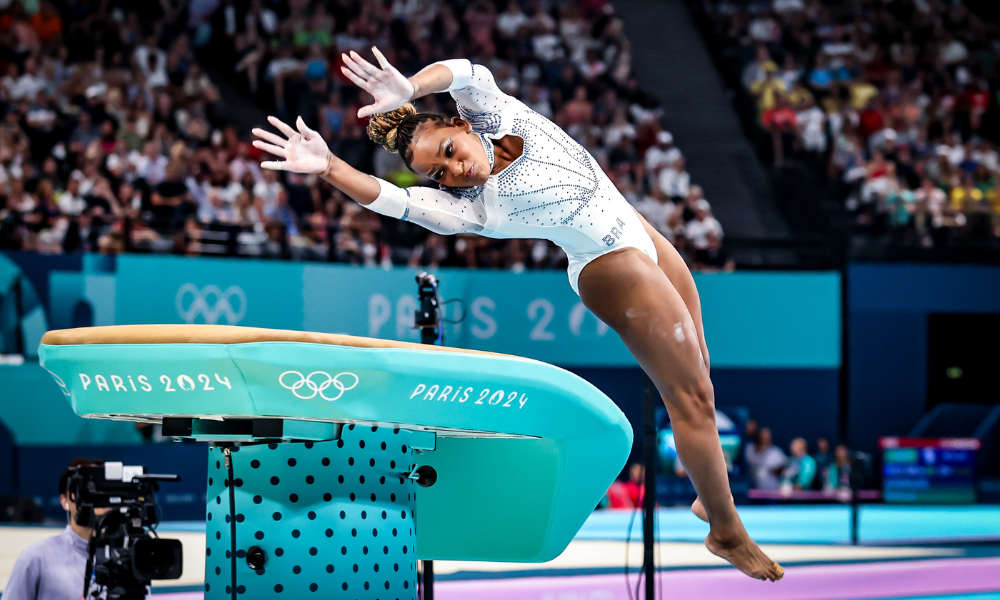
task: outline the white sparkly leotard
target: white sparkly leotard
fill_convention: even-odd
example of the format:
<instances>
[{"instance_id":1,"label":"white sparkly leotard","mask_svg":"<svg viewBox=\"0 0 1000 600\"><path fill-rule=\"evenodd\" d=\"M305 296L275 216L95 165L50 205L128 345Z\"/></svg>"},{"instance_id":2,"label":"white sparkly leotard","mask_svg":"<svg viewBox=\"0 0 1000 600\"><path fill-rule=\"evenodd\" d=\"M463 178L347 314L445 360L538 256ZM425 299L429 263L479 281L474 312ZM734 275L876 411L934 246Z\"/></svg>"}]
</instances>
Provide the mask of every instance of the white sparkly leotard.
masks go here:
<instances>
[{"instance_id":1,"label":"white sparkly leotard","mask_svg":"<svg viewBox=\"0 0 1000 600\"><path fill-rule=\"evenodd\" d=\"M465 59L441 61L453 73L453 81L448 90L456 102L461 117L470 123L483 144L492 168L494 161L493 140L514 134L524 140L523 153L500 173L490 175L486 183L477 187L435 189L424 187L400 188L379 178L381 192L377 199L366 207L381 214L414 222L439 234L474 233L493 238L525 238L548 239L560 246L569 256L569 277L572 288L579 294L578 277L584 266L599 256L624 247L636 247L657 262L655 246L631 206L614 186L590 153L555 124L498 88L490 71Z\"/></svg>"}]
</instances>

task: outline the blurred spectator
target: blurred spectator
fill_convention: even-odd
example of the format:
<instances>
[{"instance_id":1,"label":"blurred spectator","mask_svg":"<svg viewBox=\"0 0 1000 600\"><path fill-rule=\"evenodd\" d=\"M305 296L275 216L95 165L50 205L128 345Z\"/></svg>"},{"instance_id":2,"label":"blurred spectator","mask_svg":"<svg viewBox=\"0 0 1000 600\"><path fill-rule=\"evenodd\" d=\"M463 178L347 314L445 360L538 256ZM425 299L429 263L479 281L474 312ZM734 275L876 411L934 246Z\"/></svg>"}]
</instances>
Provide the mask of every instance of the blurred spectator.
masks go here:
<instances>
[{"instance_id":1,"label":"blurred spectator","mask_svg":"<svg viewBox=\"0 0 1000 600\"><path fill-rule=\"evenodd\" d=\"M700 248L696 249L693 256L693 260L696 270L707 272L719 272L717 271L730 272L735 270L735 262L724 248L722 244L722 239L711 233L707 237L708 245L704 248Z\"/></svg>"},{"instance_id":2,"label":"blurred spectator","mask_svg":"<svg viewBox=\"0 0 1000 600\"><path fill-rule=\"evenodd\" d=\"M824 484L828 468L832 462L831 450L829 441L824 437L819 437L816 441L816 451L811 455L815 463L817 476L813 482L813 489L821 489Z\"/></svg>"},{"instance_id":3,"label":"blurred spectator","mask_svg":"<svg viewBox=\"0 0 1000 600\"><path fill-rule=\"evenodd\" d=\"M798 111L795 117L794 121L798 129L797 133L801 141L801 147L805 152L823 155L827 149L827 117L823 110L816 105L814 99L810 96L803 98L797 107Z\"/></svg>"},{"instance_id":4,"label":"blurred spectator","mask_svg":"<svg viewBox=\"0 0 1000 600\"><path fill-rule=\"evenodd\" d=\"M667 131L660 131L656 133L655 144L648 149L645 156L645 163L646 171L650 173L658 173L661 167L672 167L681 156L680 151L674 145L674 140L672 134Z\"/></svg>"},{"instance_id":5,"label":"blurred spectator","mask_svg":"<svg viewBox=\"0 0 1000 600\"><path fill-rule=\"evenodd\" d=\"M773 102L769 108L763 111L761 118L761 122L764 127L771 135L774 160L777 165L783 164L785 156L790 153L794 146L797 132L797 116L788 103L788 97L783 93L775 93Z\"/></svg>"},{"instance_id":6,"label":"blurred spectator","mask_svg":"<svg viewBox=\"0 0 1000 600\"><path fill-rule=\"evenodd\" d=\"M654 187L649 194L634 203L636 209L647 221L650 225L669 240L673 240L674 233L669 223L670 216L676 211L677 205L658 187Z\"/></svg>"},{"instance_id":7,"label":"blurred spectator","mask_svg":"<svg viewBox=\"0 0 1000 600\"><path fill-rule=\"evenodd\" d=\"M209 188L207 195L206 202L199 207L197 213L198 221L204 224L220 223L221 224L230 224L238 222L238 215L234 208L223 198L222 194L218 188ZM245 190L242 195L246 197Z\"/></svg>"},{"instance_id":8,"label":"blurred spectator","mask_svg":"<svg viewBox=\"0 0 1000 600\"><path fill-rule=\"evenodd\" d=\"M686 163L683 156L676 156L671 165L663 167L659 172L659 186L666 196L675 202L683 201L688 195L690 188L690 176L686 170Z\"/></svg>"},{"instance_id":9,"label":"blurred spectator","mask_svg":"<svg viewBox=\"0 0 1000 600\"><path fill-rule=\"evenodd\" d=\"M763 78L756 81L751 85L750 90L757 99L757 105L760 113L765 113L776 105L777 98L785 93L787 90L784 79L777 76L777 65L772 61L767 61L762 67Z\"/></svg>"},{"instance_id":10,"label":"blurred spectator","mask_svg":"<svg viewBox=\"0 0 1000 600\"><path fill-rule=\"evenodd\" d=\"M624 487L632 504L633 507L641 507L645 494L645 470L644 465L640 462L634 462L629 469L629 479L624 483Z\"/></svg>"},{"instance_id":11,"label":"blurred spectator","mask_svg":"<svg viewBox=\"0 0 1000 600\"><path fill-rule=\"evenodd\" d=\"M781 474L781 489L786 490L810 490L817 473L816 461L808 453L807 441L802 437L793 439L790 445L790 455Z\"/></svg>"},{"instance_id":12,"label":"blurred spectator","mask_svg":"<svg viewBox=\"0 0 1000 600\"><path fill-rule=\"evenodd\" d=\"M851 463L850 453L847 447L841 444L836 447L833 461L828 467L824 478L823 489L829 491L840 489L850 489Z\"/></svg>"},{"instance_id":13,"label":"blurred spectator","mask_svg":"<svg viewBox=\"0 0 1000 600\"><path fill-rule=\"evenodd\" d=\"M423 243L417 245L412 252L408 265L412 267L422 267L439 268L448 258L448 250L447 243L444 237L440 235L432 233L426 239Z\"/></svg>"},{"instance_id":14,"label":"blurred spectator","mask_svg":"<svg viewBox=\"0 0 1000 600\"><path fill-rule=\"evenodd\" d=\"M522 28L529 23L529 17L523 13L519 2L508 2L505 10L497 17L497 29L502 36L508 39L514 39Z\"/></svg>"},{"instance_id":15,"label":"blurred spectator","mask_svg":"<svg viewBox=\"0 0 1000 600\"><path fill-rule=\"evenodd\" d=\"M695 217L687 223L684 232L685 236L695 250L708 250L713 240L721 242L723 235L723 231L721 225L711 213L711 207L707 200L701 199L694 203Z\"/></svg>"},{"instance_id":16,"label":"blurred spectator","mask_svg":"<svg viewBox=\"0 0 1000 600\"><path fill-rule=\"evenodd\" d=\"M644 496L643 478L644 470L642 463L633 463L629 469L629 480L624 482L619 477L613 482L599 504L598 508L626 509L635 509L640 505L636 503L636 499Z\"/></svg>"},{"instance_id":17,"label":"blurred spectator","mask_svg":"<svg viewBox=\"0 0 1000 600\"><path fill-rule=\"evenodd\" d=\"M773 445L770 428L759 428L754 444L746 446L745 453L745 459L749 472L752 486L756 489L767 490L777 490L779 486L779 478L786 464L786 456L781 449Z\"/></svg>"}]
</instances>

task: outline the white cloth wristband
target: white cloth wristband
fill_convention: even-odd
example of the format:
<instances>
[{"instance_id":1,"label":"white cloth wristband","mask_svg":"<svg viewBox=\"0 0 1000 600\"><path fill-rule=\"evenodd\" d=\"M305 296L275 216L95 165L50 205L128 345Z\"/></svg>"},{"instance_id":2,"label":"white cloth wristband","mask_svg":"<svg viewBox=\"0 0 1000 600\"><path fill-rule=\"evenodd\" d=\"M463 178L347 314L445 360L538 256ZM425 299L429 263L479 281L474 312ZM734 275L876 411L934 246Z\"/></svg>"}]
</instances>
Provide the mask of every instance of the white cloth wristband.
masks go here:
<instances>
[{"instance_id":1,"label":"white cloth wristband","mask_svg":"<svg viewBox=\"0 0 1000 600\"><path fill-rule=\"evenodd\" d=\"M408 196L404 190L382 179L375 177L380 186L380 192L378 197L371 203L364 206L368 209L381 214L398 219L402 218L406 211Z\"/></svg>"},{"instance_id":2,"label":"white cloth wristband","mask_svg":"<svg viewBox=\"0 0 1000 600\"><path fill-rule=\"evenodd\" d=\"M453 79L451 84L444 90L449 92L453 90L463 88L468 86L471 80L473 71L471 62L467 59L448 59L434 64L440 64L446 67L451 71Z\"/></svg>"}]
</instances>

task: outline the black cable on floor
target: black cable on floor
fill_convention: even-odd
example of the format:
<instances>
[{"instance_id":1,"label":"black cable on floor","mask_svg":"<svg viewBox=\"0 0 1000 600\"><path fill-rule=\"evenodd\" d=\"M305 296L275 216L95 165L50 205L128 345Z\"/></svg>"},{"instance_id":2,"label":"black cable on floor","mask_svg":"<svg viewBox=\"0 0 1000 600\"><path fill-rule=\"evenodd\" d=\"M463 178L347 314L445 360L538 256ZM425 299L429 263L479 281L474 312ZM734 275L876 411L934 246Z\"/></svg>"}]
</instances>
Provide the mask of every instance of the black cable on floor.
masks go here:
<instances>
[{"instance_id":1,"label":"black cable on floor","mask_svg":"<svg viewBox=\"0 0 1000 600\"><path fill-rule=\"evenodd\" d=\"M230 554L231 562L231 600L237 600L237 572L236 529L235 486L235 480L230 448L223 448L225 463L228 472L229 486L229 497L231 548Z\"/></svg>"},{"instance_id":2,"label":"black cable on floor","mask_svg":"<svg viewBox=\"0 0 1000 600\"><path fill-rule=\"evenodd\" d=\"M638 600L641 598L640 594L640 590L645 572L646 564L646 556L644 551L642 567L639 572L639 576L637 580L635 592L635 596L636 600ZM643 511L643 527L645 522L645 511Z\"/></svg>"},{"instance_id":3,"label":"black cable on floor","mask_svg":"<svg viewBox=\"0 0 1000 600\"><path fill-rule=\"evenodd\" d=\"M630 576L629 569L629 563L628 558L632 527L638 507L633 507L633 508L626 534L626 542L625 555L624 572L626 583L626 589L629 596L629 600L633 600L633 599L629 577ZM638 591L636 594L636 600L638 597ZM640 581L641 579L641 572L640 574Z\"/></svg>"},{"instance_id":4,"label":"black cable on floor","mask_svg":"<svg viewBox=\"0 0 1000 600\"><path fill-rule=\"evenodd\" d=\"M653 572L656 577L656 598L663 598L663 580L660 576L660 511L654 509L653 514L653 546L656 550L656 558L653 562Z\"/></svg>"}]
</instances>

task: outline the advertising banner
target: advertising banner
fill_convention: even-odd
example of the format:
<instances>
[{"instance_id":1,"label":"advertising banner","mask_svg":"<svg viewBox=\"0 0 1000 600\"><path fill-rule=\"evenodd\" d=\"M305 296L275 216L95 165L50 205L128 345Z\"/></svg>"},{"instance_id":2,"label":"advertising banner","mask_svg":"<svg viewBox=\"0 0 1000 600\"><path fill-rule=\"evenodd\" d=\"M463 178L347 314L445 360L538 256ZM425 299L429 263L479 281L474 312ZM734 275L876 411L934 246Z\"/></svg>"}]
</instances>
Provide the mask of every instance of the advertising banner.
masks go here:
<instances>
[{"instance_id":1,"label":"advertising banner","mask_svg":"<svg viewBox=\"0 0 1000 600\"><path fill-rule=\"evenodd\" d=\"M125 255L118 260L115 320L118 324L171 323L210 323L325 332L419 342L419 332L412 328L417 303L415 270L370 268L312 263ZM570 289L565 273L438 269L447 345L520 355L564 366L633 366L635 362L614 331L593 316ZM840 363L840 279L837 273L753 273L696 274L713 367L780 368L837 368Z\"/></svg>"}]
</instances>

